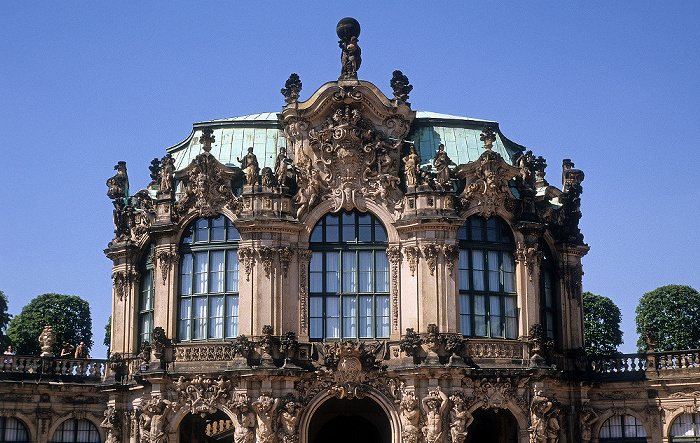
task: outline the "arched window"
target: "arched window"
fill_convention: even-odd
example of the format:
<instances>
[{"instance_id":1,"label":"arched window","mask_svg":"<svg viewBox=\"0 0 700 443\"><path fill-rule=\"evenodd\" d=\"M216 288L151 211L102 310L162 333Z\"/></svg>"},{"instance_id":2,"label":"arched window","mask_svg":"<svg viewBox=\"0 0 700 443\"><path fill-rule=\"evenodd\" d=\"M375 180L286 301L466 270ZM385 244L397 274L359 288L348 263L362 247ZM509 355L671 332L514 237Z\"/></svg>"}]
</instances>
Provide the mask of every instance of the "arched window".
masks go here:
<instances>
[{"instance_id":1,"label":"arched window","mask_svg":"<svg viewBox=\"0 0 700 443\"><path fill-rule=\"evenodd\" d=\"M141 264L141 279L139 292L138 332L138 339L137 346L140 347L146 341L150 342L153 328L154 285L154 271L152 259L154 251L154 245L150 244L145 254Z\"/></svg>"},{"instance_id":2,"label":"arched window","mask_svg":"<svg viewBox=\"0 0 700 443\"><path fill-rule=\"evenodd\" d=\"M555 269L553 257L547 245L542 241L540 244L540 249L543 253L540 268L540 283L541 305L541 321L544 334L547 339L555 340L556 336L556 289L554 284L555 280Z\"/></svg>"},{"instance_id":3,"label":"arched window","mask_svg":"<svg viewBox=\"0 0 700 443\"><path fill-rule=\"evenodd\" d=\"M52 440L53 443L99 443L101 442L98 430L94 424L85 419L67 419L55 430Z\"/></svg>"},{"instance_id":4,"label":"arched window","mask_svg":"<svg viewBox=\"0 0 700 443\"><path fill-rule=\"evenodd\" d=\"M240 237L238 232L230 221L222 215L215 217L197 219L188 226L183 235L180 246L179 299L179 325L178 336L181 341L202 340L220 340L237 337L238 333L238 312L239 266L237 251Z\"/></svg>"},{"instance_id":5,"label":"arched window","mask_svg":"<svg viewBox=\"0 0 700 443\"><path fill-rule=\"evenodd\" d=\"M614 415L604 422L599 433L599 443L645 443L647 442L645 429L640 421L635 417L631 415Z\"/></svg>"},{"instance_id":6,"label":"arched window","mask_svg":"<svg viewBox=\"0 0 700 443\"><path fill-rule=\"evenodd\" d=\"M458 231L459 248L460 329L463 335L471 337L486 337L516 339L518 334L517 319L517 302L515 280L514 243L510 229L501 219L494 217L487 219L477 216L471 216Z\"/></svg>"},{"instance_id":7,"label":"arched window","mask_svg":"<svg viewBox=\"0 0 700 443\"><path fill-rule=\"evenodd\" d=\"M669 437L672 443L683 442L691 442L696 443L700 442L700 414L695 413L691 414L685 413L677 417L672 423Z\"/></svg>"},{"instance_id":8,"label":"arched window","mask_svg":"<svg viewBox=\"0 0 700 443\"><path fill-rule=\"evenodd\" d=\"M372 214L354 211L327 215L315 226L310 238L310 248L313 252L310 264L309 279L309 304L310 336L312 340L389 338L389 268L386 251L388 245L386 229Z\"/></svg>"},{"instance_id":9,"label":"arched window","mask_svg":"<svg viewBox=\"0 0 700 443\"><path fill-rule=\"evenodd\" d=\"M29 442L29 434L27 429L23 423L17 419L12 417L0 417L0 443L11 442Z\"/></svg>"}]
</instances>

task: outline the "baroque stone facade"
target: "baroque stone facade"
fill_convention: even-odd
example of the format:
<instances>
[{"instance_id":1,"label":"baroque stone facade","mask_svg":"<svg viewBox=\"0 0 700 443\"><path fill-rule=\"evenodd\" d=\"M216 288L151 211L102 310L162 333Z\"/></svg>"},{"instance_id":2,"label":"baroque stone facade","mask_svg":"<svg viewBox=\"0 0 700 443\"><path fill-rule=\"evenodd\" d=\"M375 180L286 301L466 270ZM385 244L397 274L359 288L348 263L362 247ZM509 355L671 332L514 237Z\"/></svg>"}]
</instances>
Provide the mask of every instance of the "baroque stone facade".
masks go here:
<instances>
[{"instance_id":1,"label":"baroque stone facade","mask_svg":"<svg viewBox=\"0 0 700 443\"><path fill-rule=\"evenodd\" d=\"M305 101L299 101L302 81L293 73L284 86L282 112L197 123L190 137L150 164L151 184L131 196L125 162L119 162L107 183L116 234L104 252L113 263L112 341L109 361L16 357L4 363L0 417L21 421L31 441L52 441L71 424L92 429L96 441L142 443L178 442L313 443L329 440L404 443L540 443L638 441L667 442L680 421L698 414L700 352L630 354L592 361L583 354L581 259L589 250L578 227L584 174L568 159L563 159L561 190L545 181L546 161L503 137L496 123L414 111L406 100L413 87L402 71L393 71L391 99L370 82L356 79L360 64L359 23L344 18L338 26L342 61L341 77L320 87Z\"/></svg>"}]
</instances>

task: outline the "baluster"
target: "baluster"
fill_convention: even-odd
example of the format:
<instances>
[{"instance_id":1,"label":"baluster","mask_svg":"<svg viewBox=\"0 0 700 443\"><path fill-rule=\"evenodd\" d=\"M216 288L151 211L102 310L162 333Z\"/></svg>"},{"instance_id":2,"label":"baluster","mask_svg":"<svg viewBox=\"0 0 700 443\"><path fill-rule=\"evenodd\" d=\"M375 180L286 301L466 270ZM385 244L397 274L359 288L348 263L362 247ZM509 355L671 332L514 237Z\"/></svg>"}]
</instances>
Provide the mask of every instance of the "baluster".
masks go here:
<instances>
[{"instance_id":1,"label":"baluster","mask_svg":"<svg viewBox=\"0 0 700 443\"><path fill-rule=\"evenodd\" d=\"M623 357L621 362L622 364L622 371L624 372L628 372L629 370L629 364L628 359L627 357Z\"/></svg>"},{"instance_id":2,"label":"baluster","mask_svg":"<svg viewBox=\"0 0 700 443\"><path fill-rule=\"evenodd\" d=\"M637 358L636 356L632 356L631 358L630 356L630 371L634 371L633 372L637 370L637 366L636 361L637 363Z\"/></svg>"},{"instance_id":3,"label":"baluster","mask_svg":"<svg viewBox=\"0 0 700 443\"><path fill-rule=\"evenodd\" d=\"M698 352L694 352L693 354L694 358L693 366L696 367L700 366L700 356Z\"/></svg>"},{"instance_id":4,"label":"baluster","mask_svg":"<svg viewBox=\"0 0 700 443\"><path fill-rule=\"evenodd\" d=\"M212 425L211 423L207 423L206 427L205 432L207 436L211 436L212 434Z\"/></svg>"}]
</instances>

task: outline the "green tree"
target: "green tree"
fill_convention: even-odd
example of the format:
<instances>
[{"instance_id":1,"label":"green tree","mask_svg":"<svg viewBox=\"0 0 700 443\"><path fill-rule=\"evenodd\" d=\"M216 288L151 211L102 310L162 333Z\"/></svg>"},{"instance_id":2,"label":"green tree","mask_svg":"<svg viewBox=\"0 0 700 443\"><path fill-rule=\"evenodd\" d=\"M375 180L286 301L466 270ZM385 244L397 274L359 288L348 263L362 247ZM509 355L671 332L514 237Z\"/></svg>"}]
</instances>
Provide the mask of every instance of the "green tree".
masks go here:
<instances>
[{"instance_id":1,"label":"green tree","mask_svg":"<svg viewBox=\"0 0 700 443\"><path fill-rule=\"evenodd\" d=\"M6 329L12 317L12 315L8 313L8 300L6 296L3 291L0 291L0 347L2 347L2 350L6 349L8 345L12 345L9 339L5 333L5 328Z\"/></svg>"},{"instance_id":2,"label":"green tree","mask_svg":"<svg viewBox=\"0 0 700 443\"><path fill-rule=\"evenodd\" d=\"M623 343L622 337L623 333L620 329L621 315L621 311L610 298L584 291L583 296L585 350L588 355L610 355L618 352L617 347Z\"/></svg>"},{"instance_id":3,"label":"green tree","mask_svg":"<svg viewBox=\"0 0 700 443\"><path fill-rule=\"evenodd\" d=\"M57 338L53 353L57 355L65 342L76 345L82 341L89 350L92 346L92 322L88 302L76 296L49 293L38 296L23 308L22 312L10 321L7 333L15 346L18 354L31 355L40 354L39 336L45 325L51 325Z\"/></svg>"},{"instance_id":4,"label":"green tree","mask_svg":"<svg viewBox=\"0 0 700 443\"><path fill-rule=\"evenodd\" d=\"M658 288L643 295L636 309L636 329L640 336L637 345L640 351L646 350L645 336L648 331L655 337L655 350L660 351L695 349L700 348L700 293L691 287L683 285L666 285Z\"/></svg>"}]
</instances>

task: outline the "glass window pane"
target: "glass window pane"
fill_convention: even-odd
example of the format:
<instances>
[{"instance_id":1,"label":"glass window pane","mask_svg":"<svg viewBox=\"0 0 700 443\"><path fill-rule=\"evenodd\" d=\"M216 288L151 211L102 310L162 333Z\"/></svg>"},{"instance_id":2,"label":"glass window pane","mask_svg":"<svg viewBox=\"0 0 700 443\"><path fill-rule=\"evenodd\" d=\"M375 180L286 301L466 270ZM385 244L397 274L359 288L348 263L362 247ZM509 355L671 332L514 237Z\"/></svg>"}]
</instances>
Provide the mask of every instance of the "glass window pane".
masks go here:
<instances>
[{"instance_id":1,"label":"glass window pane","mask_svg":"<svg viewBox=\"0 0 700 443\"><path fill-rule=\"evenodd\" d=\"M193 258L191 254L186 254L181 257L181 264L180 268L181 272L180 277L180 295L188 295L192 293L192 272Z\"/></svg>"},{"instance_id":2,"label":"glass window pane","mask_svg":"<svg viewBox=\"0 0 700 443\"><path fill-rule=\"evenodd\" d=\"M353 251L342 251L343 263L343 292L357 292L357 276L356 253Z\"/></svg>"},{"instance_id":3,"label":"glass window pane","mask_svg":"<svg viewBox=\"0 0 700 443\"><path fill-rule=\"evenodd\" d=\"M474 336L487 336L486 319L486 303L485 296L481 295L474 295L474 323L475 321L474 329L475 327Z\"/></svg>"},{"instance_id":4,"label":"glass window pane","mask_svg":"<svg viewBox=\"0 0 700 443\"><path fill-rule=\"evenodd\" d=\"M471 240L476 241L484 241L484 236L483 232L484 228L484 220L479 217L470 217L471 228L470 232L471 236Z\"/></svg>"},{"instance_id":5,"label":"glass window pane","mask_svg":"<svg viewBox=\"0 0 700 443\"><path fill-rule=\"evenodd\" d=\"M190 333L190 320L192 316L191 305L191 298L182 298L180 301L180 327L179 336L181 340L190 340L191 336Z\"/></svg>"},{"instance_id":6,"label":"glass window pane","mask_svg":"<svg viewBox=\"0 0 700 443\"><path fill-rule=\"evenodd\" d=\"M224 296L209 297L209 338L223 338L223 325L224 303Z\"/></svg>"},{"instance_id":7,"label":"glass window pane","mask_svg":"<svg viewBox=\"0 0 700 443\"><path fill-rule=\"evenodd\" d=\"M313 230L310 237L309 241L312 242L321 242L323 241L322 236L322 225L318 224Z\"/></svg>"},{"instance_id":8,"label":"glass window pane","mask_svg":"<svg viewBox=\"0 0 700 443\"><path fill-rule=\"evenodd\" d=\"M194 313L193 332L193 339L202 339L206 338L207 297L195 297L194 300L193 315Z\"/></svg>"},{"instance_id":9,"label":"glass window pane","mask_svg":"<svg viewBox=\"0 0 700 443\"><path fill-rule=\"evenodd\" d=\"M357 299L353 296L349 297L345 296L347 297L343 297L343 338L357 338Z\"/></svg>"},{"instance_id":10,"label":"glass window pane","mask_svg":"<svg viewBox=\"0 0 700 443\"><path fill-rule=\"evenodd\" d=\"M339 297L326 297L326 338L339 338L340 332L340 308Z\"/></svg>"},{"instance_id":11,"label":"glass window pane","mask_svg":"<svg viewBox=\"0 0 700 443\"><path fill-rule=\"evenodd\" d=\"M493 217L486 220L487 237L487 241L492 242L500 242L499 233L499 220Z\"/></svg>"},{"instance_id":12,"label":"glass window pane","mask_svg":"<svg viewBox=\"0 0 700 443\"><path fill-rule=\"evenodd\" d=\"M374 302L375 302L376 320L376 337L388 337L390 333L389 329L390 313L389 300L389 296L376 296Z\"/></svg>"},{"instance_id":13,"label":"glass window pane","mask_svg":"<svg viewBox=\"0 0 700 443\"><path fill-rule=\"evenodd\" d=\"M227 253L227 260L226 264L227 270L226 284L226 288L227 292L239 292L239 262L238 255L236 250L228 250Z\"/></svg>"},{"instance_id":14,"label":"glass window pane","mask_svg":"<svg viewBox=\"0 0 700 443\"><path fill-rule=\"evenodd\" d=\"M194 283L194 292L198 294L207 293L207 276L208 252L199 252L194 254L194 266L195 270Z\"/></svg>"},{"instance_id":15,"label":"glass window pane","mask_svg":"<svg viewBox=\"0 0 700 443\"><path fill-rule=\"evenodd\" d=\"M469 295L461 294L460 297L460 330L463 335L471 336L471 320L470 311L471 313L470 299Z\"/></svg>"},{"instance_id":16,"label":"glass window pane","mask_svg":"<svg viewBox=\"0 0 700 443\"><path fill-rule=\"evenodd\" d=\"M513 255L507 252L503 252L503 256L504 282L504 292L512 293L516 293L515 286L515 268Z\"/></svg>"},{"instance_id":17,"label":"glass window pane","mask_svg":"<svg viewBox=\"0 0 700 443\"><path fill-rule=\"evenodd\" d=\"M599 438L617 438L622 437L622 431L621 416L611 416L602 426L599 434Z\"/></svg>"},{"instance_id":18,"label":"glass window pane","mask_svg":"<svg viewBox=\"0 0 700 443\"><path fill-rule=\"evenodd\" d=\"M324 276L322 263L323 263L323 252L314 252L310 261L309 270L309 292L323 292L323 278Z\"/></svg>"},{"instance_id":19,"label":"glass window pane","mask_svg":"<svg viewBox=\"0 0 700 443\"><path fill-rule=\"evenodd\" d=\"M220 293L224 292L224 278L225 274L224 263L225 251L212 251L210 254L210 258L209 271L210 269L209 280L210 285L209 292L212 293Z\"/></svg>"},{"instance_id":20,"label":"glass window pane","mask_svg":"<svg viewBox=\"0 0 700 443\"><path fill-rule=\"evenodd\" d=\"M228 240L240 240L240 235L236 228L234 227L230 221L228 223L227 234Z\"/></svg>"},{"instance_id":21,"label":"glass window pane","mask_svg":"<svg viewBox=\"0 0 700 443\"><path fill-rule=\"evenodd\" d=\"M374 232L375 236L375 241L378 242L386 242L388 238L386 231L383 225L378 221L376 221L375 224Z\"/></svg>"},{"instance_id":22,"label":"glass window pane","mask_svg":"<svg viewBox=\"0 0 700 443\"><path fill-rule=\"evenodd\" d=\"M353 213L344 213L342 216L342 242L356 242L355 223L355 217Z\"/></svg>"},{"instance_id":23,"label":"glass window pane","mask_svg":"<svg viewBox=\"0 0 700 443\"><path fill-rule=\"evenodd\" d=\"M359 292L372 292L373 290L372 278L373 272L373 265L372 261L373 255L371 251L361 251L358 253L359 267Z\"/></svg>"},{"instance_id":24,"label":"glass window pane","mask_svg":"<svg viewBox=\"0 0 700 443\"><path fill-rule=\"evenodd\" d=\"M335 293L339 292L339 254L335 252L329 252L325 253L326 263L326 271L325 278L326 286L325 291L328 293Z\"/></svg>"},{"instance_id":25,"label":"glass window pane","mask_svg":"<svg viewBox=\"0 0 700 443\"><path fill-rule=\"evenodd\" d=\"M500 275L499 252L495 251L488 251L487 259L488 263L489 287L489 291L494 292L498 292L501 290L500 279Z\"/></svg>"},{"instance_id":26,"label":"glass window pane","mask_svg":"<svg viewBox=\"0 0 700 443\"><path fill-rule=\"evenodd\" d=\"M376 292L389 292L389 265L387 257L385 251L378 251L375 253L376 269Z\"/></svg>"},{"instance_id":27,"label":"glass window pane","mask_svg":"<svg viewBox=\"0 0 700 443\"><path fill-rule=\"evenodd\" d=\"M473 269L472 273L473 285L473 289L477 291L485 291L484 270L484 255L483 251L479 250L472 250L472 265Z\"/></svg>"},{"instance_id":28,"label":"glass window pane","mask_svg":"<svg viewBox=\"0 0 700 443\"><path fill-rule=\"evenodd\" d=\"M195 222L194 242L208 242L208 220L202 218Z\"/></svg>"},{"instance_id":29,"label":"glass window pane","mask_svg":"<svg viewBox=\"0 0 700 443\"><path fill-rule=\"evenodd\" d=\"M326 216L325 220L326 226L326 242L337 242L340 240L339 229L339 216L335 214L331 214Z\"/></svg>"},{"instance_id":30,"label":"glass window pane","mask_svg":"<svg viewBox=\"0 0 700 443\"><path fill-rule=\"evenodd\" d=\"M239 296L226 296L226 337L238 337L238 304Z\"/></svg>"},{"instance_id":31,"label":"glass window pane","mask_svg":"<svg viewBox=\"0 0 700 443\"><path fill-rule=\"evenodd\" d=\"M503 324L503 320L501 312L501 307L500 298L497 296L491 296L489 301L490 333L490 337L502 337L504 336L502 328Z\"/></svg>"}]
</instances>

